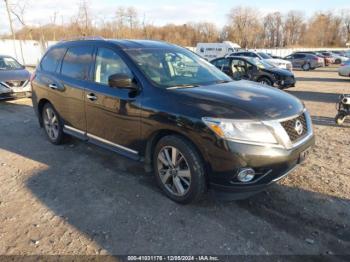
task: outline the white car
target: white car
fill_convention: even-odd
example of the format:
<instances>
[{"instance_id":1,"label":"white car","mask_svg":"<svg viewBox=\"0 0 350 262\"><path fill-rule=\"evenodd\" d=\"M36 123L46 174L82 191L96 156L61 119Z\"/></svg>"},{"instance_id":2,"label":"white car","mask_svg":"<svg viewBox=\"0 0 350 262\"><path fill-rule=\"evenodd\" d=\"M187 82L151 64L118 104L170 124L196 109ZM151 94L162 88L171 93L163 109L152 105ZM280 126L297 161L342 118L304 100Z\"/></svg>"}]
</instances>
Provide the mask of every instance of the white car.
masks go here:
<instances>
[{"instance_id":1,"label":"white car","mask_svg":"<svg viewBox=\"0 0 350 262\"><path fill-rule=\"evenodd\" d=\"M269 55L265 53L261 52L244 51L242 52L236 52L230 55L233 56L242 56L255 58L261 60L263 60L277 67L282 69L286 69L290 71L292 71L293 67L291 62L286 60L281 59L277 59L273 58Z\"/></svg>"},{"instance_id":2,"label":"white car","mask_svg":"<svg viewBox=\"0 0 350 262\"><path fill-rule=\"evenodd\" d=\"M344 63L340 66L338 70L338 74L341 76L348 77L350 77L350 60L348 60L348 61Z\"/></svg>"}]
</instances>

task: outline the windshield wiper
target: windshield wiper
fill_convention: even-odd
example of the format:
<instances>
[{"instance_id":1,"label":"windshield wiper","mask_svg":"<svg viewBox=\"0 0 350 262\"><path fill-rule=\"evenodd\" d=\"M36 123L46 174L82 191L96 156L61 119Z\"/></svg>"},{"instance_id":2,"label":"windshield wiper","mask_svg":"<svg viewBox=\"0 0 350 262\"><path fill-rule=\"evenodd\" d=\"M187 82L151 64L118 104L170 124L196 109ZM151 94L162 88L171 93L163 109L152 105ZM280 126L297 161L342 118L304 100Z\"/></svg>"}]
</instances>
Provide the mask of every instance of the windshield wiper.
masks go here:
<instances>
[{"instance_id":1,"label":"windshield wiper","mask_svg":"<svg viewBox=\"0 0 350 262\"><path fill-rule=\"evenodd\" d=\"M172 89L187 88L199 87L199 85L195 84L178 84L180 85L171 86L173 87L169 87L166 89L172 90Z\"/></svg>"}]
</instances>

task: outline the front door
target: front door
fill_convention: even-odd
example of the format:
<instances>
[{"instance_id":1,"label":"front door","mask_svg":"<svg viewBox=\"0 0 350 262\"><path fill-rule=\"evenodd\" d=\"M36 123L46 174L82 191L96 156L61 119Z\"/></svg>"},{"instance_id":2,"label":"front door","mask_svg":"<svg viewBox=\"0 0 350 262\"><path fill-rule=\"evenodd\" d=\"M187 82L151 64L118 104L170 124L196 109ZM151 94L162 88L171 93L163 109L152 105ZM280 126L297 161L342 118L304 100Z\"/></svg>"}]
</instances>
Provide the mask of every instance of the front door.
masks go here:
<instances>
[{"instance_id":1,"label":"front door","mask_svg":"<svg viewBox=\"0 0 350 262\"><path fill-rule=\"evenodd\" d=\"M86 119L87 123L87 132L90 139L96 140L102 143L136 154L137 143L140 136L140 96L126 89L113 88L108 85L108 77L115 74L126 74L133 77L133 74L129 68L116 51L105 47L97 48L95 62L93 73L93 82L86 87L85 94Z\"/></svg>"}]
</instances>

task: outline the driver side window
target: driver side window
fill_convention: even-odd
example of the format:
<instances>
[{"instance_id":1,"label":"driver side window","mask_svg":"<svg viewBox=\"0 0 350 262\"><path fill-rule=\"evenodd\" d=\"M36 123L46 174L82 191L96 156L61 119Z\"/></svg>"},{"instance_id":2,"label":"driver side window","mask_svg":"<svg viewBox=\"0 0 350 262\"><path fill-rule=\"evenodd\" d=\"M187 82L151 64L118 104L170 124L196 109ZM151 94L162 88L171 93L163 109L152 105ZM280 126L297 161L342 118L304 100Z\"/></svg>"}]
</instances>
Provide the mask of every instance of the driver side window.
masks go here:
<instances>
[{"instance_id":1,"label":"driver side window","mask_svg":"<svg viewBox=\"0 0 350 262\"><path fill-rule=\"evenodd\" d=\"M118 74L125 74L131 76L133 75L128 67L120 57L119 55L112 50L105 48L99 48L96 57L96 61L94 77L94 81L101 84L108 85L108 80L111 75Z\"/></svg>"}]
</instances>

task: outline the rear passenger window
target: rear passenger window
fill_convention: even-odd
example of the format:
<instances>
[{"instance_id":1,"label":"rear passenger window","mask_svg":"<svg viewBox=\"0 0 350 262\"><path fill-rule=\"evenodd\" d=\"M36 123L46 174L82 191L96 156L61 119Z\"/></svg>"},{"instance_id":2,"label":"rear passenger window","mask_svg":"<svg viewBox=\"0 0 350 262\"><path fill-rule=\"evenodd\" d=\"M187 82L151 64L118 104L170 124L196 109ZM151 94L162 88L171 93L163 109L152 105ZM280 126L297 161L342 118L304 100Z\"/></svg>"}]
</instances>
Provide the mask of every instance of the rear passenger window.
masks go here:
<instances>
[{"instance_id":1,"label":"rear passenger window","mask_svg":"<svg viewBox=\"0 0 350 262\"><path fill-rule=\"evenodd\" d=\"M58 66L66 51L66 48L53 48L46 54L41 63L41 69L48 72L55 72Z\"/></svg>"},{"instance_id":2,"label":"rear passenger window","mask_svg":"<svg viewBox=\"0 0 350 262\"><path fill-rule=\"evenodd\" d=\"M73 47L69 48L63 60L61 74L70 77L81 80L88 80L89 78L89 71L92 60L93 47L91 46L76 46L78 47Z\"/></svg>"},{"instance_id":3,"label":"rear passenger window","mask_svg":"<svg viewBox=\"0 0 350 262\"><path fill-rule=\"evenodd\" d=\"M96 58L95 73L95 77L94 79L96 83L100 83L103 84L108 85L108 80L111 75L118 74L125 74L131 76L133 75L128 67L120 57L119 55L112 50L104 48L99 48L97 54Z\"/></svg>"}]
</instances>

